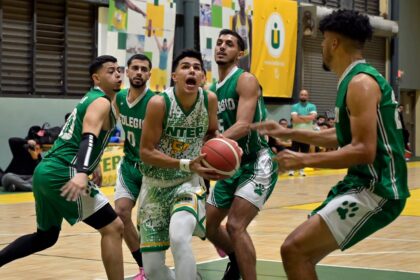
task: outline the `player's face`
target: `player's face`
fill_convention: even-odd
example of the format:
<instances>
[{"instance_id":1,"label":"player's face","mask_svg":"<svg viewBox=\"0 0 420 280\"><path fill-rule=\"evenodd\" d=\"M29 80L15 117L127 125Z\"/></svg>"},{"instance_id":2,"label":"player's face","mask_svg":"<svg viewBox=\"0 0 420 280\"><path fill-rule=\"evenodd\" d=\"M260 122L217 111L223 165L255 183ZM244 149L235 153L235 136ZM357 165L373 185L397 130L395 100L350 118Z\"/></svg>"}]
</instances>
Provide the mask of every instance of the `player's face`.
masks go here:
<instances>
[{"instance_id":1,"label":"player's face","mask_svg":"<svg viewBox=\"0 0 420 280\"><path fill-rule=\"evenodd\" d=\"M216 43L215 52L215 60L218 65L230 65L237 62L237 61L242 54L243 53L239 48L238 44L237 39L235 36L228 34L224 35L221 35L218 39Z\"/></svg>"},{"instance_id":2,"label":"player's face","mask_svg":"<svg viewBox=\"0 0 420 280\"><path fill-rule=\"evenodd\" d=\"M117 63L109 62L105 62L102 66L98 71L97 73L93 74L95 82L100 88L106 92L117 92L120 90L122 81L121 78L120 68Z\"/></svg>"},{"instance_id":3,"label":"player's face","mask_svg":"<svg viewBox=\"0 0 420 280\"><path fill-rule=\"evenodd\" d=\"M149 79L151 74L150 71L149 64L147 60L142 60L134 59L131 63L129 67L127 68L126 73L130 83L130 86L134 88L140 88L144 86L147 82Z\"/></svg>"},{"instance_id":4,"label":"player's face","mask_svg":"<svg viewBox=\"0 0 420 280\"><path fill-rule=\"evenodd\" d=\"M183 89L184 92L189 93L196 93L201 84L203 77L203 72L202 67L199 60L195 58L190 57L186 57L181 59L174 73L172 73L172 78L177 87Z\"/></svg>"},{"instance_id":5,"label":"player's face","mask_svg":"<svg viewBox=\"0 0 420 280\"><path fill-rule=\"evenodd\" d=\"M323 65L323 69L327 71L331 71L332 55L332 45L333 37L331 33L326 31L325 33L324 31L324 38L321 45L322 47Z\"/></svg>"}]
</instances>

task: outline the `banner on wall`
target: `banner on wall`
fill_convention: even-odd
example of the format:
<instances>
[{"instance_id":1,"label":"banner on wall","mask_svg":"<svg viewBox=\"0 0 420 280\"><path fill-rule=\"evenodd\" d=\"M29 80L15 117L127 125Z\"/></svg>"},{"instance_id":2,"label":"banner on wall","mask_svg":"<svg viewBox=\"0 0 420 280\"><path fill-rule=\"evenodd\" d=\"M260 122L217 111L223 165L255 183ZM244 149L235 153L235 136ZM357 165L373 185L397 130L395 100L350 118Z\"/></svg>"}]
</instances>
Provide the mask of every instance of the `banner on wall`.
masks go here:
<instances>
[{"instance_id":1,"label":"banner on wall","mask_svg":"<svg viewBox=\"0 0 420 280\"><path fill-rule=\"evenodd\" d=\"M290 98L292 94L294 78L297 40L297 2L289 0L267 0L263 1L243 0L200 0L200 44L206 71L207 71L207 82L213 82L218 80L217 65L214 60L214 48L220 29L233 29L243 38L246 47L244 56L240 60L238 66L256 75L263 88L263 96L268 97L285 97Z\"/></svg>"},{"instance_id":2,"label":"banner on wall","mask_svg":"<svg viewBox=\"0 0 420 280\"><path fill-rule=\"evenodd\" d=\"M108 23L106 45L106 52L117 57L120 65L125 66L128 59L134 54L141 53L149 57L152 62L152 74L148 84L152 91L162 91L170 85L170 77L174 38L176 9L174 0L109 0ZM125 87L129 86L127 78L124 82Z\"/></svg>"},{"instance_id":3,"label":"banner on wall","mask_svg":"<svg viewBox=\"0 0 420 280\"><path fill-rule=\"evenodd\" d=\"M256 55L252 57L252 64L251 71L258 79L263 88L265 97L282 97L291 98L294 81L297 40L297 30L298 26L297 19L297 13L298 9L296 1L286 0L266 0L264 1L258 1L258 5L254 7L255 18L254 23L254 29L260 32L254 32L253 41L253 51Z\"/></svg>"}]
</instances>

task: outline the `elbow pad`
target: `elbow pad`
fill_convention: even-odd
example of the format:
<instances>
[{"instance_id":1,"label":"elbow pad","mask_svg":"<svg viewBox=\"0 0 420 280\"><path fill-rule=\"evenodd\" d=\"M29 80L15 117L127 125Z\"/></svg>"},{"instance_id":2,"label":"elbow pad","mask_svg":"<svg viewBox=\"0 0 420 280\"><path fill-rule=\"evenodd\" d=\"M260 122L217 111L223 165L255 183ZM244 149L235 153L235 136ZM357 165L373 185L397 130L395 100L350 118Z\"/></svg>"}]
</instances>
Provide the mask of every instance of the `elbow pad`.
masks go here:
<instances>
[{"instance_id":1,"label":"elbow pad","mask_svg":"<svg viewBox=\"0 0 420 280\"><path fill-rule=\"evenodd\" d=\"M95 144L96 144L97 138L94 134L90 133L83 133L79 148L77 155L77 161L76 159L75 167L78 173L84 173L88 174L89 172L89 164L92 151Z\"/></svg>"}]
</instances>

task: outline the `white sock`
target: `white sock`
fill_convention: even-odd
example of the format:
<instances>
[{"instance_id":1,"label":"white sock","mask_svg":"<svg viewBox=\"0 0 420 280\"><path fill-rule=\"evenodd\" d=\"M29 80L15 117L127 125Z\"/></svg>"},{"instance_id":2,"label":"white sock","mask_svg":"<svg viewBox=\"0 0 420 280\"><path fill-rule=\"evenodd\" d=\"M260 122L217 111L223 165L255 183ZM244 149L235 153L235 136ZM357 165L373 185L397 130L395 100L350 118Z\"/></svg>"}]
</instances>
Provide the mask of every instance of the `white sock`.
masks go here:
<instances>
[{"instance_id":1,"label":"white sock","mask_svg":"<svg viewBox=\"0 0 420 280\"><path fill-rule=\"evenodd\" d=\"M168 268L165 264L165 257L166 259L165 251L160 251L156 252L142 252L143 266L148 280L174 280L175 276L174 272Z\"/></svg>"},{"instance_id":2,"label":"white sock","mask_svg":"<svg viewBox=\"0 0 420 280\"><path fill-rule=\"evenodd\" d=\"M185 211L180 211L173 214L171 218L169 231L170 233L170 238L171 250L174 258L176 279L179 280L195 280L197 272L196 263L191 244L192 235L196 226L197 221L195 217L189 212Z\"/></svg>"}]
</instances>

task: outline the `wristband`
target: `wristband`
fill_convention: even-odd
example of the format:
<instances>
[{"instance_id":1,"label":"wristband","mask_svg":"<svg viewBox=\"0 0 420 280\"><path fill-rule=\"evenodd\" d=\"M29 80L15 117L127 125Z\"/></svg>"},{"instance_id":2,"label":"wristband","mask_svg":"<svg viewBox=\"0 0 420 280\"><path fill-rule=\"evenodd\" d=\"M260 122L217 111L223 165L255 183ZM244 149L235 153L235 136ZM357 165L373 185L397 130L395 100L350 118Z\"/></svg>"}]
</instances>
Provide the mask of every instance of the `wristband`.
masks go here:
<instances>
[{"instance_id":1,"label":"wristband","mask_svg":"<svg viewBox=\"0 0 420 280\"><path fill-rule=\"evenodd\" d=\"M181 171L187 172L191 172L190 169L190 165L189 167L191 160L187 159L180 159L180 165L179 167Z\"/></svg>"}]
</instances>

